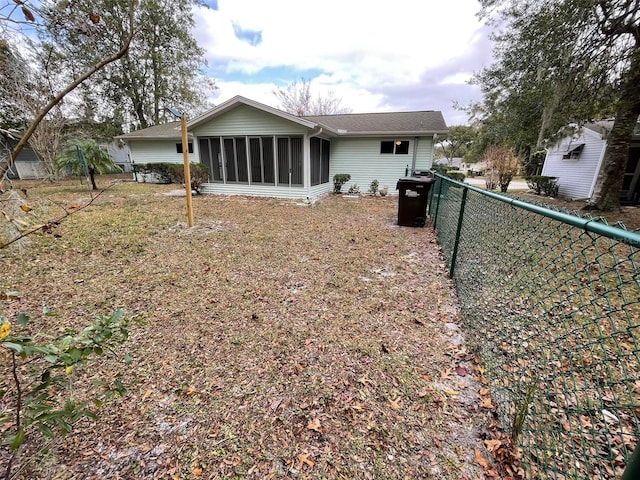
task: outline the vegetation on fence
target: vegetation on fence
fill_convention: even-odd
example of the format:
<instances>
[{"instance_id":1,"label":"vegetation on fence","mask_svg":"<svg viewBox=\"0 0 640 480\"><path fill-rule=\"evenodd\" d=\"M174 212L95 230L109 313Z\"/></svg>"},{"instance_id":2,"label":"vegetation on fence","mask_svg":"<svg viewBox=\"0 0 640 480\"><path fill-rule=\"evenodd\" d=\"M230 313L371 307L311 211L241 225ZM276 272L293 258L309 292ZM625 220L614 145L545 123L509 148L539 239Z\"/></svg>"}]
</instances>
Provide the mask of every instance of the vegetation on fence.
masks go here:
<instances>
[{"instance_id":1,"label":"vegetation on fence","mask_svg":"<svg viewBox=\"0 0 640 480\"><path fill-rule=\"evenodd\" d=\"M173 183L184 184L184 163L148 163L146 164L137 164L133 165L133 170L136 174L153 176L156 183ZM203 184L209 181L209 171L206 165L199 163L190 163L191 186L198 194Z\"/></svg>"}]
</instances>

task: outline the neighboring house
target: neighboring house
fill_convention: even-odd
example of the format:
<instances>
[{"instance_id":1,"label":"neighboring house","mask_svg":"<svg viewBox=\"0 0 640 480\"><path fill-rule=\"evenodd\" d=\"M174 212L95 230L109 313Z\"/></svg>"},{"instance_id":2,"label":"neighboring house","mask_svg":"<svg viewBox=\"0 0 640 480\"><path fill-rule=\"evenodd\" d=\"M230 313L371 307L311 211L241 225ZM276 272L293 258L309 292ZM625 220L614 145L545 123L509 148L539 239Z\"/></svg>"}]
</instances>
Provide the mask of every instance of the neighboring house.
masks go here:
<instances>
[{"instance_id":1,"label":"neighboring house","mask_svg":"<svg viewBox=\"0 0 640 480\"><path fill-rule=\"evenodd\" d=\"M556 145L548 150L541 174L545 176L557 177L557 183L559 187L559 195L575 200L591 198L602 164L607 145L607 138L613 126L613 120L587 124L574 135L565 137ZM624 177L621 198L622 203L631 204L640 204L640 132L637 128L631 143L630 157Z\"/></svg>"},{"instance_id":2,"label":"neighboring house","mask_svg":"<svg viewBox=\"0 0 640 480\"><path fill-rule=\"evenodd\" d=\"M47 174L44 164L31 147L27 143L15 160L12 166L7 173L8 179L19 179L23 180L45 178ZM0 159L3 163L8 156L9 152L18 142L19 135L11 131L0 129Z\"/></svg>"},{"instance_id":3,"label":"neighboring house","mask_svg":"<svg viewBox=\"0 0 640 480\"><path fill-rule=\"evenodd\" d=\"M240 96L236 96L188 122L190 160L208 165L211 180L201 188L202 193L251 195L311 199L333 190L333 176L338 173L351 174L351 181L345 186L356 184L365 192L375 178L381 188L388 186L390 193L394 193L398 179L404 176L406 171L427 170L432 166L434 137L448 132L441 112L433 111L351 114L298 117ZM179 163L183 162L180 122L173 122L118 136L129 145L132 164L162 162Z\"/></svg>"},{"instance_id":4,"label":"neighboring house","mask_svg":"<svg viewBox=\"0 0 640 480\"><path fill-rule=\"evenodd\" d=\"M129 149L126 144L122 141L115 140L110 143L106 144L101 144L100 147L105 149L109 154L112 158L114 163L120 167L124 173L132 173L131 159L130 161Z\"/></svg>"},{"instance_id":5,"label":"neighboring house","mask_svg":"<svg viewBox=\"0 0 640 480\"><path fill-rule=\"evenodd\" d=\"M468 163L462 162L460 166L460 170L464 172L468 175L484 175L487 169L487 163L483 161L484 162Z\"/></svg>"},{"instance_id":6,"label":"neighboring house","mask_svg":"<svg viewBox=\"0 0 640 480\"><path fill-rule=\"evenodd\" d=\"M440 158L436 160L435 161L436 164L446 166L452 169L456 169L461 170L462 160L463 159L459 157L455 157L451 159L449 159L445 157L446 158Z\"/></svg>"}]
</instances>

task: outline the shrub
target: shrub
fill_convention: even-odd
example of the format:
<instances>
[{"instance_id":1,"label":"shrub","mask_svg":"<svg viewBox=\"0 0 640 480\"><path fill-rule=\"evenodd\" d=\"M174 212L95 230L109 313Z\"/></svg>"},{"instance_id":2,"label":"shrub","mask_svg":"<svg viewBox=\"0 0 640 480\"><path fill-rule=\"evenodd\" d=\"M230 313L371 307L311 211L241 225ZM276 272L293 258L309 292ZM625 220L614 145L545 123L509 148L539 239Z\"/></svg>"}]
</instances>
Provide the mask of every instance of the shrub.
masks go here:
<instances>
[{"instance_id":1,"label":"shrub","mask_svg":"<svg viewBox=\"0 0 640 480\"><path fill-rule=\"evenodd\" d=\"M349 174L335 174L333 178L334 186L334 193L336 194L340 194L341 192L342 186L346 183L351 179L351 175Z\"/></svg>"},{"instance_id":2,"label":"shrub","mask_svg":"<svg viewBox=\"0 0 640 480\"><path fill-rule=\"evenodd\" d=\"M199 163L190 163L190 172L191 188L199 193L203 183L207 183L209 179L209 172L206 165ZM184 172L184 164L170 164L170 169L171 177L174 183L183 184L185 183Z\"/></svg>"},{"instance_id":3,"label":"shrub","mask_svg":"<svg viewBox=\"0 0 640 480\"><path fill-rule=\"evenodd\" d=\"M464 173L457 170L447 170L445 174L446 174L446 176L454 180L458 181L463 182L465 178L465 174Z\"/></svg>"},{"instance_id":4,"label":"shrub","mask_svg":"<svg viewBox=\"0 0 640 480\"><path fill-rule=\"evenodd\" d=\"M129 335L130 320L126 319L121 309L110 316L101 316L91 325L79 331L68 329L56 335L40 334L28 335L29 331L26 327L31 318L25 313L18 313L12 323L0 309L0 350L3 360L13 374L5 379L1 396L4 405L0 417L3 427L0 433L0 441L8 448L6 456L5 478L11 478L12 465L18 456L24 441L37 431L49 438L69 433L75 423L85 417L97 418L96 408L115 394L124 395L125 389L118 375L112 385L100 380L94 380L95 389L88 384L86 373L91 367L90 359L104 355L118 353L115 348L126 341ZM18 298L18 292L0 292L5 298ZM83 388L87 398L79 401L76 388ZM127 354L122 357L125 364L131 364L132 358ZM74 373L78 368L84 370L79 376ZM46 309L45 315L52 314Z\"/></svg>"},{"instance_id":5,"label":"shrub","mask_svg":"<svg viewBox=\"0 0 640 480\"><path fill-rule=\"evenodd\" d=\"M557 177L553 177L538 175L534 176L529 176L525 177L528 187L534 191L538 195L543 195L553 197L555 197L558 193L559 186L557 184Z\"/></svg>"},{"instance_id":6,"label":"shrub","mask_svg":"<svg viewBox=\"0 0 640 480\"><path fill-rule=\"evenodd\" d=\"M152 175L156 176L158 183L172 183L171 164L165 163L149 163L145 164L133 164L133 171L135 174L148 175Z\"/></svg>"},{"instance_id":7,"label":"shrub","mask_svg":"<svg viewBox=\"0 0 640 480\"><path fill-rule=\"evenodd\" d=\"M359 186L356 184L352 184L354 185L351 185L348 191L348 194L355 195L359 194L360 192Z\"/></svg>"},{"instance_id":8,"label":"shrub","mask_svg":"<svg viewBox=\"0 0 640 480\"><path fill-rule=\"evenodd\" d=\"M436 164L432 165L432 170L439 174L444 175L446 175L448 168L446 165L445 165Z\"/></svg>"},{"instance_id":9,"label":"shrub","mask_svg":"<svg viewBox=\"0 0 640 480\"><path fill-rule=\"evenodd\" d=\"M379 183L377 179L374 179L371 183L370 185L369 192L370 193L373 195L375 195L378 191Z\"/></svg>"}]
</instances>

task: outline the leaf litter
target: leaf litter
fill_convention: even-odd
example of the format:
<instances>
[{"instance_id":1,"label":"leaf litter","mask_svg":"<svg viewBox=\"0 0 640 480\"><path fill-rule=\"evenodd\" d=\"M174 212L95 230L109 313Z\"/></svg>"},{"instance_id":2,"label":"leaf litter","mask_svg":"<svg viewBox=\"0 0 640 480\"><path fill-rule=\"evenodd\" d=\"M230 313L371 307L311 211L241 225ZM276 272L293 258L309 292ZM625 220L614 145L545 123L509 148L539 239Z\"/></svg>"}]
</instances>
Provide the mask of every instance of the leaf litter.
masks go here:
<instances>
[{"instance_id":1,"label":"leaf litter","mask_svg":"<svg viewBox=\"0 0 640 480\"><path fill-rule=\"evenodd\" d=\"M8 308L37 312L46 306L58 315L43 318L42 331L84 325L91 316L122 308L139 321L126 347L134 362L128 367L105 358L76 373L82 382L124 374L129 394L102 407L98 421L81 421L70 435L45 449L37 439L29 445L16 478L65 478L106 479L249 478L398 478L471 479L494 478L490 450L500 446L481 436L490 420L492 403L471 354L467 351L452 283L446 277L447 269L431 230L397 227L397 197L362 197L357 201L331 195L305 208L275 198L194 196L195 228L184 227L184 198L156 194L168 190L169 186L122 183L85 210L68 218L57 228L61 238L38 236L27 249L1 251L1 289L21 291L20 304L6 304ZM70 186L58 191L49 187L45 193L69 204L77 200ZM29 188L30 198L37 198L38 188Z\"/></svg>"}]
</instances>

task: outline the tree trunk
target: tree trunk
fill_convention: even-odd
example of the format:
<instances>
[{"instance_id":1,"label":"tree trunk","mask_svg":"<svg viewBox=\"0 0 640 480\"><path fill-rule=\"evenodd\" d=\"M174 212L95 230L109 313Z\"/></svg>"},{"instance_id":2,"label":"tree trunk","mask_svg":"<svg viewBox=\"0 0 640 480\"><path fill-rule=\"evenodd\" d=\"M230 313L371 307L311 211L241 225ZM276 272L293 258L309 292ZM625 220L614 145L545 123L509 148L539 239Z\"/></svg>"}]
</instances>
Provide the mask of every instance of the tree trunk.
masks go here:
<instances>
[{"instance_id":1,"label":"tree trunk","mask_svg":"<svg viewBox=\"0 0 640 480\"><path fill-rule=\"evenodd\" d=\"M640 113L640 45L637 44L633 53L629 70L624 77L623 85L616 110L616 116L612 130L607 140L607 147L600 172L595 186L593 195L585 207L586 210L616 211L620 209L620 199L624 175L629 157L630 144Z\"/></svg>"},{"instance_id":2,"label":"tree trunk","mask_svg":"<svg viewBox=\"0 0 640 480\"><path fill-rule=\"evenodd\" d=\"M89 176L92 187L92 190L98 190L98 188L95 179L95 172L94 168L90 167L89 168Z\"/></svg>"}]
</instances>

